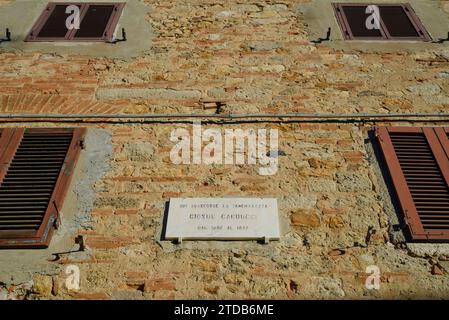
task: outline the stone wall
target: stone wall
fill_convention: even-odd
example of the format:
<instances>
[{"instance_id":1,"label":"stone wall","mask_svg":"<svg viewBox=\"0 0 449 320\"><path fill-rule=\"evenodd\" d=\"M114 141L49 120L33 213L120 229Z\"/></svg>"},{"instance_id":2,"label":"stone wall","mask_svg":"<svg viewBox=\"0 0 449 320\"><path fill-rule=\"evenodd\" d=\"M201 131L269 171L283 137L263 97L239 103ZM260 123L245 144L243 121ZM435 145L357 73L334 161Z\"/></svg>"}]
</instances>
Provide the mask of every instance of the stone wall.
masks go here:
<instances>
[{"instance_id":1,"label":"stone wall","mask_svg":"<svg viewBox=\"0 0 449 320\"><path fill-rule=\"evenodd\" d=\"M270 128L279 130L279 170L275 176L259 176L254 165L173 165L168 156L171 149L170 132L177 127L191 129L191 124L172 121L115 123L101 120L97 123L41 122L37 123L7 122L1 126L74 126L100 127L112 133L112 158L108 172L95 185L96 200L90 228L80 228L72 238L82 235L86 246L85 251L60 255L58 273L30 274L29 283L4 283L2 294L20 298L67 299L275 298L296 299L332 298L449 298L449 249L445 246L429 245L417 248L391 238L391 198L384 191L385 183L372 153L368 132L379 122L278 121L257 123L204 123L204 128ZM151 8L148 17L154 34L152 49L136 58L116 59L89 56L29 53L0 49L0 112L5 113L215 113L219 105L221 113L427 113L446 112L449 102L449 50L447 45L388 53L338 51L325 44L311 44L298 6L309 1L189 1L143 1ZM235 196L271 196L279 199L282 239L267 245L250 242L184 242L180 246L159 239L165 203L170 197L218 197ZM81 269L81 291L69 293L65 288L65 265L76 264ZM366 290L367 265L378 265L382 273L381 290ZM410 121L395 124L416 126L427 124ZM448 0L439 4L448 12Z\"/></svg>"}]
</instances>

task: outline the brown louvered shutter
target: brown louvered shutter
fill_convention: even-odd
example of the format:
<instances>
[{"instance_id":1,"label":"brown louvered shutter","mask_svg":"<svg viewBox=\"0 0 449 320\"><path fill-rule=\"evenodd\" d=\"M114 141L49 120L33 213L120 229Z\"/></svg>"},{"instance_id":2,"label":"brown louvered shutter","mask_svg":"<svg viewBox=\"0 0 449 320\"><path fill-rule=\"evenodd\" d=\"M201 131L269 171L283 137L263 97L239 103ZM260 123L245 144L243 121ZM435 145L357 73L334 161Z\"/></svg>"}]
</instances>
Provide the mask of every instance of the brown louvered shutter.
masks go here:
<instances>
[{"instance_id":1,"label":"brown louvered shutter","mask_svg":"<svg viewBox=\"0 0 449 320\"><path fill-rule=\"evenodd\" d=\"M402 211L412 239L413 240L445 241L449 240L449 141L447 135L448 130L444 128L378 127L376 132Z\"/></svg>"},{"instance_id":2,"label":"brown louvered shutter","mask_svg":"<svg viewBox=\"0 0 449 320\"><path fill-rule=\"evenodd\" d=\"M405 3L389 4L375 4L379 8L380 22L380 29L367 29L366 24L367 19L371 14L366 12L369 3L332 3L336 15L337 21L342 31L343 35L346 40L404 40L408 41L413 40L431 41L431 37L410 4Z\"/></svg>"},{"instance_id":3,"label":"brown louvered shutter","mask_svg":"<svg viewBox=\"0 0 449 320\"><path fill-rule=\"evenodd\" d=\"M112 40L116 27L124 9L125 3L103 3L95 2L91 3L83 2L69 2L65 3L61 2L50 2L41 14L24 40L27 41L108 41ZM79 9L80 17L80 29L67 29L66 20L72 14L65 11L69 5L76 5Z\"/></svg>"},{"instance_id":4,"label":"brown louvered shutter","mask_svg":"<svg viewBox=\"0 0 449 320\"><path fill-rule=\"evenodd\" d=\"M8 128L2 130L0 138L0 248L43 248L48 246L54 229L59 222L59 213L84 139L85 129L38 129Z\"/></svg>"}]
</instances>

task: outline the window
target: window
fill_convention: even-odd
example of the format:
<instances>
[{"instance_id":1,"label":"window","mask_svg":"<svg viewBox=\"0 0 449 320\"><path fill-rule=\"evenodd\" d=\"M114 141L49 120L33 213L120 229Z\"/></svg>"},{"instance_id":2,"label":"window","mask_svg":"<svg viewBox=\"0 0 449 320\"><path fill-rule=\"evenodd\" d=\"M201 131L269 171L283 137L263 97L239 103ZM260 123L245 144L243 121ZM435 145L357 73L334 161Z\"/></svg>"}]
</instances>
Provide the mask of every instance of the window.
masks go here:
<instances>
[{"instance_id":1,"label":"window","mask_svg":"<svg viewBox=\"0 0 449 320\"><path fill-rule=\"evenodd\" d=\"M119 19L124 7L125 3L52 3L48 4L46 8L36 22L24 41L111 41L113 37ZM66 21L73 22L74 20L70 18L74 11L66 11L69 5L76 5L79 9L79 29L68 29L66 25Z\"/></svg>"},{"instance_id":2,"label":"window","mask_svg":"<svg viewBox=\"0 0 449 320\"><path fill-rule=\"evenodd\" d=\"M44 248L48 246L54 229L59 222L59 215L84 138L85 129L38 129L9 128L0 130L0 248Z\"/></svg>"},{"instance_id":3,"label":"window","mask_svg":"<svg viewBox=\"0 0 449 320\"><path fill-rule=\"evenodd\" d=\"M448 136L449 128L436 127L432 128L390 127L378 127L376 131L377 137L387 165L399 203L411 236L412 240L449 241L449 141Z\"/></svg>"},{"instance_id":4,"label":"window","mask_svg":"<svg viewBox=\"0 0 449 320\"><path fill-rule=\"evenodd\" d=\"M368 29L366 25L367 20L374 13L366 13L367 9L370 4L352 3L334 3L333 6L338 23L346 40L410 40L431 41L430 36L420 21L413 9L409 4L375 4L379 9L379 28Z\"/></svg>"}]
</instances>

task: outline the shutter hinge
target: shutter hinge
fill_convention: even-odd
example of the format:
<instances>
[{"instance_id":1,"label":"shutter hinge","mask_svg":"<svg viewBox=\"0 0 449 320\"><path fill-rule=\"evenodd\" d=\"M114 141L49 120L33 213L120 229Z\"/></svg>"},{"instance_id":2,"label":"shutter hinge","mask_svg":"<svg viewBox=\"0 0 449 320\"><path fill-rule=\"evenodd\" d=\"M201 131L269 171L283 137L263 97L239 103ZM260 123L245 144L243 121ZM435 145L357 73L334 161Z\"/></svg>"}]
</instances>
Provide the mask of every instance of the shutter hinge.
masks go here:
<instances>
[{"instance_id":1,"label":"shutter hinge","mask_svg":"<svg viewBox=\"0 0 449 320\"><path fill-rule=\"evenodd\" d=\"M121 29L122 37L123 38L119 39L115 38L115 35L114 35L112 40L110 41L106 41L106 42L111 44L115 44L119 42L127 41L127 37L126 33L125 28L123 28Z\"/></svg>"}]
</instances>

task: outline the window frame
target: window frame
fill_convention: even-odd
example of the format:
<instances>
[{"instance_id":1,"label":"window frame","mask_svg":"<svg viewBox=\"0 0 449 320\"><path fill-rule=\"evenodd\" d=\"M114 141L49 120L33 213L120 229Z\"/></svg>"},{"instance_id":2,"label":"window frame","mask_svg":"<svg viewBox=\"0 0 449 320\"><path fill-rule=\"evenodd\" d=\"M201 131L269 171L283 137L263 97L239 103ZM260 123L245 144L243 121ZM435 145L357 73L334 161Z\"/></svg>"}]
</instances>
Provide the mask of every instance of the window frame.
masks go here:
<instances>
[{"instance_id":1,"label":"window frame","mask_svg":"<svg viewBox=\"0 0 449 320\"><path fill-rule=\"evenodd\" d=\"M445 183L449 188L449 127L401 127L386 126L375 128L376 137L379 144L397 196L401 210L409 231L412 240L425 241L445 242L449 241L449 230L438 229L434 230L424 228L407 182L390 136L390 133L419 133L423 134L431 150Z\"/></svg>"},{"instance_id":2,"label":"window frame","mask_svg":"<svg viewBox=\"0 0 449 320\"><path fill-rule=\"evenodd\" d=\"M39 17L33 25L26 37L24 41L29 42L62 42L66 41L71 42L98 42L111 41L126 3L122 2L49 2ZM55 9L59 5L66 5L64 6L75 5L80 6L80 24L81 24L91 5L112 5L115 7L106 26L102 37L84 37L76 38L75 36L77 31L76 29L68 30L67 31L64 37L47 37L43 38L38 36L40 32Z\"/></svg>"},{"instance_id":3,"label":"window frame","mask_svg":"<svg viewBox=\"0 0 449 320\"><path fill-rule=\"evenodd\" d=\"M338 24L345 40L353 40L386 41L390 42L393 41L420 41L427 42L432 40L430 35L422 23L412 6L408 3L333 3L332 5L335 15ZM419 35L419 37L396 37L392 36L382 19L380 19L381 28L379 30L382 36L381 38L371 37L364 37L354 36L347 18L343 9L346 6L353 6L366 7L369 5L376 5L380 7L402 7L409 20Z\"/></svg>"},{"instance_id":4,"label":"window frame","mask_svg":"<svg viewBox=\"0 0 449 320\"><path fill-rule=\"evenodd\" d=\"M54 134L72 132L72 138L59 172L40 226L37 231L25 230L0 230L0 248L46 248L49 244L54 230L60 223L60 212L73 175L74 168L78 160L86 132L86 128L5 128L0 130L0 146L5 145L7 148L0 148L0 186L7 173L9 165L14 158L25 132L32 133L50 133Z\"/></svg>"}]
</instances>

